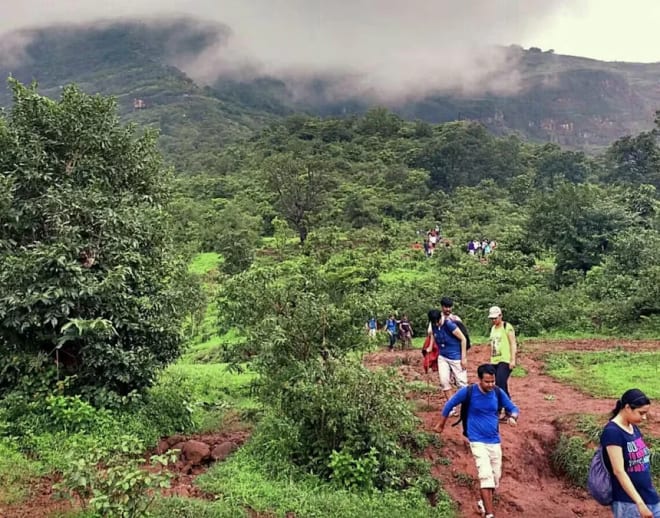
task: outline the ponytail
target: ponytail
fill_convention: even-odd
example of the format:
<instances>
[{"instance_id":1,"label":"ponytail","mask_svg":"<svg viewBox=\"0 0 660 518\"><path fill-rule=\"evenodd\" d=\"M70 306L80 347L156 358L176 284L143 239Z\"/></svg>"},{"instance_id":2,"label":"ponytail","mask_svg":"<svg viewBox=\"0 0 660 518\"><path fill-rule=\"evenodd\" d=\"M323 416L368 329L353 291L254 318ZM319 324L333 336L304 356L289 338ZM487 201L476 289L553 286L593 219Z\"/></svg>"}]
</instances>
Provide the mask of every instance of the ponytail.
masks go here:
<instances>
[{"instance_id":1,"label":"ponytail","mask_svg":"<svg viewBox=\"0 0 660 518\"><path fill-rule=\"evenodd\" d=\"M623 407L624 406L620 398L619 401L618 399L614 408L611 412L610 415L610 419L612 419L617 416Z\"/></svg>"}]
</instances>

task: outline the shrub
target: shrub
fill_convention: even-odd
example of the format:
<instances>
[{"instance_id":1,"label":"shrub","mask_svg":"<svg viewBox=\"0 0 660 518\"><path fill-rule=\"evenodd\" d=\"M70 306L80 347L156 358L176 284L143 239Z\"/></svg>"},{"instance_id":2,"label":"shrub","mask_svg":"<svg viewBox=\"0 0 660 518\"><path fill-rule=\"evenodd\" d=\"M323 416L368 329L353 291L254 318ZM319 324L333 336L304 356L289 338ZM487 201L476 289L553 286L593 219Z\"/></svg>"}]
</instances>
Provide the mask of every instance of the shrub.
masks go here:
<instances>
[{"instance_id":1,"label":"shrub","mask_svg":"<svg viewBox=\"0 0 660 518\"><path fill-rule=\"evenodd\" d=\"M77 498L85 508L89 507L96 513L103 516L123 518L135 518L147 516L156 495L155 491L168 487L172 474L158 469L177 459L176 453L170 452L164 455L153 455L148 463L140 457L144 447L135 438L124 436L119 439L119 452L111 453L102 449L90 449L81 457L72 452L68 457L69 461L62 472L62 480L54 487L68 496ZM152 469L146 469L148 464Z\"/></svg>"},{"instance_id":2,"label":"shrub","mask_svg":"<svg viewBox=\"0 0 660 518\"><path fill-rule=\"evenodd\" d=\"M76 375L66 393L83 395L99 407L118 402L113 396L124 396L149 386L158 370L178 357L182 346L182 323L198 291L170 237L170 222L162 208L170 198L170 175L157 151L156 135L150 131L138 133L134 126L121 126L114 100L85 94L75 87L66 87L57 102L39 95L34 88L27 88L12 80L14 99L10 117L0 116L0 183L3 195L0 205L0 220L7 223L0 234L0 348L3 358L11 358L10 367L0 369L0 395L15 389L17 381L36 374L53 387L62 376ZM30 370L32 359L47 359ZM57 362L57 372L49 367Z\"/></svg>"}]
</instances>

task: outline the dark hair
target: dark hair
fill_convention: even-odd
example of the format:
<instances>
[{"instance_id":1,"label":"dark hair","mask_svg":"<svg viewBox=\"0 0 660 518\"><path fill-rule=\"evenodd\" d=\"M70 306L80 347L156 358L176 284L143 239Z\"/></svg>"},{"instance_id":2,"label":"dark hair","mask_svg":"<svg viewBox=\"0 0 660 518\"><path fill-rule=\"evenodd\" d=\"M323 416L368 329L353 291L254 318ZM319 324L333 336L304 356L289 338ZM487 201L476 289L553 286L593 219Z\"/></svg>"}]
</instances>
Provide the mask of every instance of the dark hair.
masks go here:
<instances>
[{"instance_id":1,"label":"dark hair","mask_svg":"<svg viewBox=\"0 0 660 518\"><path fill-rule=\"evenodd\" d=\"M487 364L483 364L478 367L477 372L479 379L483 379L484 374L496 375L496 369L495 365L488 363Z\"/></svg>"},{"instance_id":2,"label":"dark hair","mask_svg":"<svg viewBox=\"0 0 660 518\"><path fill-rule=\"evenodd\" d=\"M431 309L428 313L428 318L430 322L435 323L439 322L441 318L441 313L439 310L435 309Z\"/></svg>"},{"instance_id":3,"label":"dark hair","mask_svg":"<svg viewBox=\"0 0 660 518\"><path fill-rule=\"evenodd\" d=\"M614 418L627 404L633 410L650 404L650 400L640 389L633 388L626 391L616 403L615 408L612 410L610 418Z\"/></svg>"},{"instance_id":4,"label":"dark hair","mask_svg":"<svg viewBox=\"0 0 660 518\"><path fill-rule=\"evenodd\" d=\"M441 300L441 306L446 307L452 307L453 305L453 301L451 298L447 297L443 297Z\"/></svg>"}]
</instances>

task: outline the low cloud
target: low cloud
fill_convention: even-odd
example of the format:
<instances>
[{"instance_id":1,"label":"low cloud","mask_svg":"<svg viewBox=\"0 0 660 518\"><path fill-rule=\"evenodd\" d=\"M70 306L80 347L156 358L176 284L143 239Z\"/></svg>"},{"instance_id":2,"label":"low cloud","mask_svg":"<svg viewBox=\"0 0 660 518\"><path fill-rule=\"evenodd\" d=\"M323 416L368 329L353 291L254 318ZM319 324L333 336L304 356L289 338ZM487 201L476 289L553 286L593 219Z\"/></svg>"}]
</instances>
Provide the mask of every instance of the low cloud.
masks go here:
<instances>
[{"instance_id":1,"label":"low cloud","mask_svg":"<svg viewBox=\"0 0 660 518\"><path fill-rule=\"evenodd\" d=\"M53 23L86 24L102 18L132 20L168 18L179 15L195 18L208 30L209 24L217 23L216 37L209 40L200 53L176 53L176 34L172 34L171 62L199 81L207 84L228 77L245 80L263 76L282 78L298 86L293 89L298 95L305 96L306 86L319 78L333 78L325 94L335 98L369 96L389 103L438 91L470 95L487 92L503 94L516 92L520 87L516 56L506 45L522 41L549 20L568 1L525 0L465 0L459 3L452 0L339 0L332 2L321 0L223 0L169 0L115 0L104 5L86 0L59 0L46 5L36 0L25 0L3 10L0 31L15 31L0 40L0 53L8 62L24 60L25 33L16 29L46 26Z\"/></svg>"}]
</instances>

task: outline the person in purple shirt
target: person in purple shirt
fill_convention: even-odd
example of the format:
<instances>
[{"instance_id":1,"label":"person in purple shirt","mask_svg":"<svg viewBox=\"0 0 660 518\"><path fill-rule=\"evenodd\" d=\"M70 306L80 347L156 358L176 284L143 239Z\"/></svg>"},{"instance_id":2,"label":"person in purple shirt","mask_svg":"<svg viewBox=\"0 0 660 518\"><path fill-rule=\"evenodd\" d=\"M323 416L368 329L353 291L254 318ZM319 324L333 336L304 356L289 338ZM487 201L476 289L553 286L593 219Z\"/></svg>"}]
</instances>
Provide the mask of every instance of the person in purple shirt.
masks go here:
<instances>
[{"instance_id":1,"label":"person in purple shirt","mask_svg":"<svg viewBox=\"0 0 660 518\"><path fill-rule=\"evenodd\" d=\"M495 386L495 367L491 364L484 364L479 366L477 371L479 382L471 387L463 387L446 403L442 411L440 420L435 429L437 433L442 433L451 411L458 405L465 404L469 394L470 398L467 411L466 434L469 441L471 451L476 463L480 485L480 494L481 498L477 503L478 510L488 518L494 518L493 511L493 498L494 490L498 487L502 469L502 458L501 441L499 433L499 410L500 404L509 413L508 424L516 425L519 414L519 410L504 391Z\"/></svg>"},{"instance_id":2,"label":"person in purple shirt","mask_svg":"<svg viewBox=\"0 0 660 518\"><path fill-rule=\"evenodd\" d=\"M640 389L630 389L621 396L612 412L610 421L605 425L600 438L600 443L603 449L605 466L612 475L612 510L614 518L660 518L660 498L653 484L650 464L651 454L638 426L647 416L650 406L650 399Z\"/></svg>"}]
</instances>

